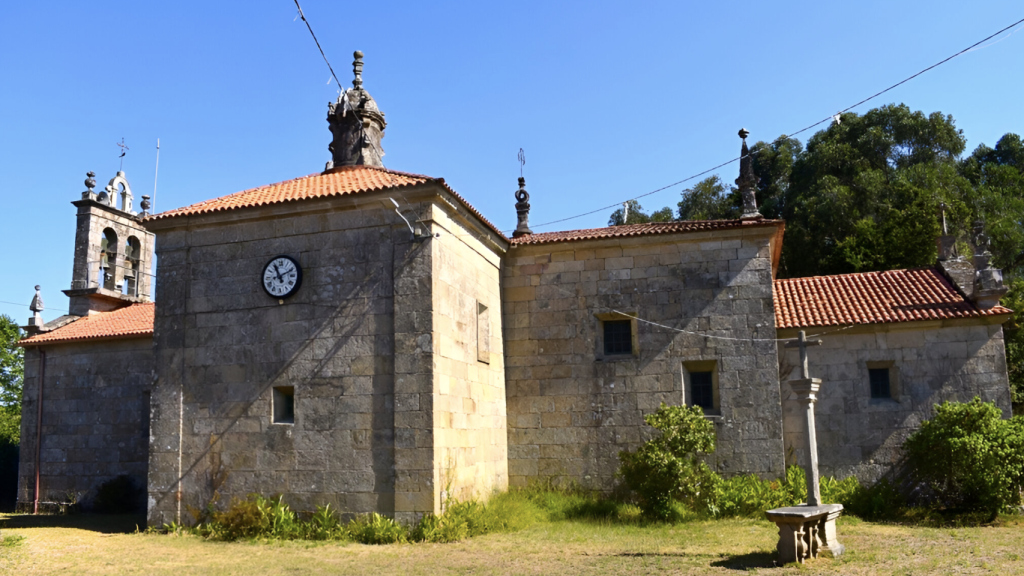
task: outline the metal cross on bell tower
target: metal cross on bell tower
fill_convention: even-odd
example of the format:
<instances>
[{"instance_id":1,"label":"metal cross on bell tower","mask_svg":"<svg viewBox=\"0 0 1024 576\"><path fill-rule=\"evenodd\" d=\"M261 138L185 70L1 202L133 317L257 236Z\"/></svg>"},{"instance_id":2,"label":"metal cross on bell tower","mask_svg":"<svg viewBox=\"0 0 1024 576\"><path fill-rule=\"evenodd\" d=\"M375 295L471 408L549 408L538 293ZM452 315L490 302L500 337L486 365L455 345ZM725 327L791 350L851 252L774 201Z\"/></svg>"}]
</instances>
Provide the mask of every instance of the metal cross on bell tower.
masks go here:
<instances>
[{"instance_id":1,"label":"metal cross on bell tower","mask_svg":"<svg viewBox=\"0 0 1024 576\"><path fill-rule=\"evenodd\" d=\"M115 144L121 149L121 153L119 157L120 163L119 172L123 172L123 160L129 148L124 142L124 138L123 136L121 142Z\"/></svg>"}]
</instances>

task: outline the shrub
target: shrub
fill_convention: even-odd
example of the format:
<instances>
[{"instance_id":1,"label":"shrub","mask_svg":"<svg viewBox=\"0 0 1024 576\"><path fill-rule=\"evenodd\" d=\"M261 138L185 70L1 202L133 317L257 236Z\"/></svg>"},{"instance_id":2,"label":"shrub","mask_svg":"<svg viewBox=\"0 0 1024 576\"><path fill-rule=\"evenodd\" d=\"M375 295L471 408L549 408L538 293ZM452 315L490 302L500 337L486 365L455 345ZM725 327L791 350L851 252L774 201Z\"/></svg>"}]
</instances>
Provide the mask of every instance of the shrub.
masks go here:
<instances>
[{"instance_id":1,"label":"shrub","mask_svg":"<svg viewBox=\"0 0 1024 576\"><path fill-rule=\"evenodd\" d=\"M836 498L832 501L843 504L846 512L866 520L902 519L906 507L906 500L900 490L887 478L883 478L869 487L862 486L855 477L850 477L842 482L853 486L849 487L840 486Z\"/></svg>"},{"instance_id":2,"label":"shrub","mask_svg":"<svg viewBox=\"0 0 1024 576\"><path fill-rule=\"evenodd\" d=\"M663 403L657 411L644 417L645 422L659 431L659 435L645 443L635 451L623 451L619 454L621 465L618 474L629 488L636 493L639 506L646 516L662 519L672 517L672 499L677 500L696 512L714 514L721 478L701 460L699 456L713 453L715 436L712 423L705 418L700 407L668 406Z\"/></svg>"},{"instance_id":3,"label":"shrub","mask_svg":"<svg viewBox=\"0 0 1024 576\"><path fill-rule=\"evenodd\" d=\"M234 540L242 538L259 538L292 539L303 537L305 532L303 524L297 515L283 500L282 496L267 498L254 493L245 500L234 499L226 511L212 513L212 519L205 525L199 527L199 533L216 539L227 540Z\"/></svg>"},{"instance_id":4,"label":"shrub","mask_svg":"<svg viewBox=\"0 0 1024 576\"><path fill-rule=\"evenodd\" d=\"M513 491L494 495L485 504L474 500L462 502L446 501L445 511L440 515L427 515L411 530L410 539L414 541L423 541L439 543L453 542L490 533L518 531L543 518L543 513L523 491Z\"/></svg>"},{"instance_id":5,"label":"shrub","mask_svg":"<svg viewBox=\"0 0 1024 576\"><path fill-rule=\"evenodd\" d=\"M304 537L313 540L323 540L344 539L348 535L344 525L328 504L324 506L318 506L315 513L311 517L309 521L304 527Z\"/></svg>"},{"instance_id":6,"label":"shrub","mask_svg":"<svg viewBox=\"0 0 1024 576\"><path fill-rule=\"evenodd\" d=\"M1024 421L1019 416L1006 421L994 403L985 403L976 397L969 403L945 402L935 407L935 416L922 424L921 428L909 437L905 443L909 473L912 479L926 488L923 497L925 501L945 509L965 512L984 511L993 517L1000 512L1021 505L1020 489L1024 478Z\"/></svg>"},{"instance_id":7,"label":"shrub","mask_svg":"<svg viewBox=\"0 0 1024 576\"><path fill-rule=\"evenodd\" d=\"M390 544L408 541L408 531L406 527L400 524L393 519L374 512L370 514L357 517L347 525L347 531L352 539L363 544Z\"/></svg>"},{"instance_id":8,"label":"shrub","mask_svg":"<svg viewBox=\"0 0 1024 576\"><path fill-rule=\"evenodd\" d=\"M93 506L96 512L108 514L123 514L142 512L145 506L145 493L135 480L126 475L120 475L103 483L98 487Z\"/></svg>"},{"instance_id":9,"label":"shrub","mask_svg":"<svg viewBox=\"0 0 1024 576\"><path fill-rule=\"evenodd\" d=\"M806 478L803 469L797 466L791 466L787 469L785 477L775 480L765 480L753 474L729 478L722 482L717 501L717 515L724 516L763 517L765 510L786 506L790 506L806 501Z\"/></svg>"}]
</instances>

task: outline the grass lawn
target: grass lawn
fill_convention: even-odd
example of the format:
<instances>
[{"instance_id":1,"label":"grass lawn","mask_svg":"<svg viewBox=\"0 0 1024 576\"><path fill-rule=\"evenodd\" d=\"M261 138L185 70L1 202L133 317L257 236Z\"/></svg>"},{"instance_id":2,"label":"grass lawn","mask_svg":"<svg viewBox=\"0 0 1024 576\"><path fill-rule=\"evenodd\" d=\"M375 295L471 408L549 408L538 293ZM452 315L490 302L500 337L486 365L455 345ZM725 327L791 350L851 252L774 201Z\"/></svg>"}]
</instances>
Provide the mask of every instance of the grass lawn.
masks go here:
<instances>
[{"instance_id":1,"label":"grass lawn","mask_svg":"<svg viewBox=\"0 0 1024 576\"><path fill-rule=\"evenodd\" d=\"M672 525L641 526L575 521L543 522L519 532L482 536L454 544L404 544L376 546L349 543L291 542L209 542L193 536L132 534L141 518L125 516L50 516L0 515L0 529L7 545L0 543L0 574L32 575L58 573L81 574L371 574L377 576L396 574L637 574L652 573L727 574L744 571L766 574L811 573L857 574L1024 574L1024 521L1010 519L988 527L956 528L930 528L867 523L852 519L841 519L839 538L847 547L847 554L838 559L819 559L802 566L774 567L776 527L766 521L744 520L699 521Z\"/></svg>"}]
</instances>

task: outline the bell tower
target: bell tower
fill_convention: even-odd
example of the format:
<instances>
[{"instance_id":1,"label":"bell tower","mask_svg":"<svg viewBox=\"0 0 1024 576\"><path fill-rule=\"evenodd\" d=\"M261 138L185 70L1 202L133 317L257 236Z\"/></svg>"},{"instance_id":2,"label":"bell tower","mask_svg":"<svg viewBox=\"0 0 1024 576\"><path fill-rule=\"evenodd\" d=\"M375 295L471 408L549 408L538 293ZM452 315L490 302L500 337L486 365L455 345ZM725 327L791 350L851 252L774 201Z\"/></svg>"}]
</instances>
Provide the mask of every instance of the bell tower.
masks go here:
<instances>
[{"instance_id":1,"label":"bell tower","mask_svg":"<svg viewBox=\"0 0 1024 576\"><path fill-rule=\"evenodd\" d=\"M120 170L98 194L94 190L96 186L95 173L90 171L85 182L87 189L78 200L72 202L78 209L72 284L70 289L63 292L70 298L70 314L80 316L117 309L134 303L150 301L154 235L143 228L142 221L149 208L149 196L142 196L141 215L133 210L134 198L124 172Z\"/></svg>"}]
</instances>

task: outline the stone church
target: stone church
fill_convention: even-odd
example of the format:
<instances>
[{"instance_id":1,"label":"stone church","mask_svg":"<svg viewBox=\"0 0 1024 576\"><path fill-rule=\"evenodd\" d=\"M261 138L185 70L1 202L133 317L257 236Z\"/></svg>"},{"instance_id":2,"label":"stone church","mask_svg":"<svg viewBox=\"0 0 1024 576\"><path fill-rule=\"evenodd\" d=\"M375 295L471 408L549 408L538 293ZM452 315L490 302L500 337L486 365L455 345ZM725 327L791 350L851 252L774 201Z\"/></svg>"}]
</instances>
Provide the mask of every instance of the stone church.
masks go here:
<instances>
[{"instance_id":1,"label":"stone church","mask_svg":"<svg viewBox=\"0 0 1024 576\"><path fill-rule=\"evenodd\" d=\"M386 169L382 163L385 117L361 83L362 54L356 53L354 85L328 107L332 158L324 171L152 215L144 195L137 212L129 183L121 171L98 194L92 172L76 205L78 219L69 314L46 322L38 289L28 327L18 500L29 511L72 492L89 501L99 484L125 473L147 488L149 524L192 521L188 510L252 493L281 494L299 510L327 503L347 513L380 512L406 521L439 509L442 499L478 497L535 480L573 481L603 491L614 486L618 451L637 447L650 432L642 418L663 403L701 406L718 433L713 465L724 474L782 475L804 433L789 386L796 357L781 343L802 330L825 341L810 352L810 374L823 379L816 428L822 473L875 480L897 460L901 443L941 400L981 397L1011 411L1001 325L1011 312L998 305L1002 275L988 264L983 230L978 229L974 259L953 256L951 237L938 238L940 261L928 268L795 279L776 279L785 222L763 218L754 204L754 178L746 148L738 182L744 197L744 216L737 220L669 222L533 234L528 226L529 195L521 178L515 197L520 226L508 237L440 178Z\"/></svg>"}]
</instances>

